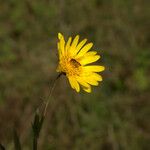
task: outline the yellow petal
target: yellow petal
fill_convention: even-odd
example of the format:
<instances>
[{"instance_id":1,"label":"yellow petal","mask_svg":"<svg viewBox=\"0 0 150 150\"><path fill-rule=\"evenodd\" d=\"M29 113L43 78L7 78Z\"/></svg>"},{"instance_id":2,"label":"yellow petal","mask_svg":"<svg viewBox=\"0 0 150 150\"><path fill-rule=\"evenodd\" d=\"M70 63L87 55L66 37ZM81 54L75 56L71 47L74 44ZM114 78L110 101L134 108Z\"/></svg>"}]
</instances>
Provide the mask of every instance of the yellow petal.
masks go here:
<instances>
[{"instance_id":1,"label":"yellow petal","mask_svg":"<svg viewBox=\"0 0 150 150\"><path fill-rule=\"evenodd\" d=\"M92 73L90 76L90 77L95 79L97 81L102 81L102 76L96 73Z\"/></svg>"},{"instance_id":2,"label":"yellow petal","mask_svg":"<svg viewBox=\"0 0 150 150\"><path fill-rule=\"evenodd\" d=\"M79 52L76 57L76 59L80 58L81 57L89 51L93 45L93 43L88 43L90 44L86 44Z\"/></svg>"},{"instance_id":3,"label":"yellow petal","mask_svg":"<svg viewBox=\"0 0 150 150\"><path fill-rule=\"evenodd\" d=\"M88 87L83 87L83 90L89 93L91 93L91 85L90 87L86 88Z\"/></svg>"},{"instance_id":4,"label":"yellow petal","mask_svg":"<svg viewBox=\"0 0 150 150\"><path fill-rule=\"evenodd\" d=\"M71 46L74 48L77 46L79 39L79 35L77 35L74 39Z\"/></svg>"},{"instance_id":5,"label":"yellow petal","mask_svg":"<svg viewBox=\"0 0 150 150\"><path fill-rule=\"evenodd\" d=\"M72 41L72 37L69 37L68 41L67 42L65 50L66 48L66 52L70 47L71 41Z\"/></svg>"},{"instance_id":6,"label":"yellow petal","mask_svg":"<svg viewBox=\"0 0 150 150\"><path fill-rule=\"evenodd\" d=\"M80 78L77 78L78 83L81 84L82 87L84 91L88 92L89 94L91 91L91 87L82 77L78 77Z\"/></svg>"},{"instance_id":7,"label":"yellow petal","mask_svg":"<svg viewBox=\"0 0 150 150\"><path fill-rule=\"evenodd\" d=\"M75 56L78 52L83 46L87 41L87 39L85 39L81 41L77 46L74 52L74 54Z\"/></svg>"},{"instance_id":8,"label":"yellow petal","mask_svg":"<svg viewBox=\"0 0 150 150\"><path fill-rule=\"evenodd\" d=\"M65 41L63 35L60 33L58 33L58 39L60 40L59 43L59 50L62 55L64 55L64 53Z\"/></svg>"},{"instance_id":9,"label":"yellow petal","mask_svg":"<svg viewBox=\"0 0 150 150\"><path fill-rule=\"evenodd\" d=\"M82 77L78 77L77 80L79 83L80 84L85 87L88 88L90 85L84 81Z\"/></svg>"},{"instance_id":10,"label":"yellow petal","mask_svg":"<svg viewBox=\"0 0 150 150\"><path fill-rule=\"evenodd\" d=\"M58 41L57 46L58 50L59 58L61 58L61 54L59 42Z\"/></svg>"},{"instance_id":11,"label":"yellow petal","mask_svg":"<svg viewBox=\"0 0 150 150\"><path fill-rule=\"evenodd\" d=\"M75 50L76 52L76 47L78 43L79 39L79 35L77 35L74 39L70 48L69 51L72 57L73 56L74 56L75 52L76 54Z\"/></svg>"},{"instance_id":12,"label":"yellow petal","mask_svg":"<svg viewBox=\"0 0 150 150\"><path fill-rule=\"evenodd\" d=\"M80 64L84 65L92 63L98 60L99 58L100 60L100 56L98 55L94 55L96 56L91 56L83 57L80 61L79 60Z\"/></svg>"},{"instance_id":13,"label":"yellow petal","mask_svg":"<svg viewBox=\"0 0 150 150\"><path fill-rule=\"evenodd\" d=\"M93 79L90 75L90 77L84 77L85 81L90 84L96 86L98 86L99 82L98 84L97 79L96 81L94 77Z\"/></svg>"},{"instance_id":14,"label":"yellow petal","mask_svg":"<svg viewBox=\"0 0 150 150\"><path fill-rule=\"evenodd\" d=\"M76 79L72 77L68 77L71 87L77 91L78 93L80 91L80 87Z\"/></svg>"},{"instance_id":15,"label":"yellow petal","mask_svg":"<svg viewBox=\"0 0 150 150\"><path fill-rule=\"evenodd\" d=\"M90 66L84 66L83 68L85 72L100 72L104 70L106 68L103 66L94 65Z\"/></svg>"},{"instance_id":16,"label":"yellow petal","mask_svg":"<svg viewBox=\"0 0 150 150\"><path fill-rule=\"evenodd\" d=\"M87 52L84 56L84 57L89 56L93 56L97 54L97 52L95 51L89 51L91 52Z\"/></svg>"},{"instance_id":17,"label":"yellow petal","mask_svg":"<svg viewBox=\"0 0 150 150\"><path fill-rule=\"evenodd\" d=\"M61 33L58 33L58 39L60 40L63 36Z\"/></svg>"}]
</instances>

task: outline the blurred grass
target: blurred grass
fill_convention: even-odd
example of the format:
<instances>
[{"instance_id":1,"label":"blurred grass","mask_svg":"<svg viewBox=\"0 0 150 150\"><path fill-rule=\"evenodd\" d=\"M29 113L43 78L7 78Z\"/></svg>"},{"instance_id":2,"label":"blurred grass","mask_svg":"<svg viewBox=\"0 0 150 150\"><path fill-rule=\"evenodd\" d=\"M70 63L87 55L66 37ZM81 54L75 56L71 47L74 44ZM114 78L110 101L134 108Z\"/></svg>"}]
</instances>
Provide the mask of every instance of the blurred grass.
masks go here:
<instances>
[{"instance_id":1,"label":"blurred grass","mask_svg":"<svg viewBox=\"0 0 150 150\"><path fill-rule=\"evenodd\" d=\"M41 134L40 143L40 149L67 149L82 150L86 149L95 150L104 149L123 150L146 150L150 149L150 125L149 121L150 111L149 107L150 103L149 99L150 95L150 80L149 76L150 72L150 29L149 31L150 23L149 18L150 12L148 0L128 0L124 1L118 0L67 0L63 1L59 0L22 0L24 1L14 0L4 1L0 0L0 5L0 100L0 142L8 147L6 149L12 149L12 129L15 124L25 149L30 149L30 135L31 121L33 118L33 113L47 95L48 95L49 87L56 75L55 70L57 63L57 50L56 45L58 32L62 32L66 36L80 34L82 38L87 38L94 43L94 48L103 56L99 64L105 64L107 70L103 74L104 80L99 87L95 87L91 95L83 93L79 94L73 92L65 78L60 79L53 95L53 103L49 106L49 110L46 121Z\"/></svg>"}]
</instances>

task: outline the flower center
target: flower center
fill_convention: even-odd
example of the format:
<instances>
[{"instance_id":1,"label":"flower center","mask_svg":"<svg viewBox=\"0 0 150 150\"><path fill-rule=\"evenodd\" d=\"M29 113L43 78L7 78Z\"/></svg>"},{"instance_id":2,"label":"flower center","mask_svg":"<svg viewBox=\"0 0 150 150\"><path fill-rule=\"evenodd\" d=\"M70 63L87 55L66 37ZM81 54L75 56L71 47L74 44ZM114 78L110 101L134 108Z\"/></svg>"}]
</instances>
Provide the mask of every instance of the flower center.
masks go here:
<instances>
[{"instance_id":1,"label":"flower center","mask_svg":"<svg viewBox=\"0 0 150 150\"><path fill-rule=\"evenodd\" d=\"M59 71L64 73L68 76L76 76L80 75L82 67L81 66L81 65L77 60L68 58L65 58L61 60L59 64L58 69Z\"/></svg>"},{"instance_id":2,"label":"flower center","mask_svg":"<svg viewBox=\"0 0 150 150\"><path fill-rule=\"evenodd\" d=\"M73 66L73 67L77 68L81 66L81 64L77 61L75 59L71 59L70 62Z\"/></svg>"}]
</instances>

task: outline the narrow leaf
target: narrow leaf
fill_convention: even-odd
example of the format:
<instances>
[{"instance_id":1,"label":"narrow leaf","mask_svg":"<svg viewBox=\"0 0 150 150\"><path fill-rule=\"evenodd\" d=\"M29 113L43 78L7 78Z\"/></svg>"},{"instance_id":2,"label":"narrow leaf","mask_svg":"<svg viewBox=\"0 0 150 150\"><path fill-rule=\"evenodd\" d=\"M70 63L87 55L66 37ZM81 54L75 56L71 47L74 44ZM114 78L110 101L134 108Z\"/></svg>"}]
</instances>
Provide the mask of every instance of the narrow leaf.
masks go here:
<instances>
[{"instance_id":1,"label":"narrow leaf","mask_svg":"<svg viewBox=\"0 0 150 150\"><path fill-rule=\"evenodd\" d=\"M15 150L21 150L21 145L19 137L15 129L14 130L14 144Z\"/></svg>"}]
</instances>

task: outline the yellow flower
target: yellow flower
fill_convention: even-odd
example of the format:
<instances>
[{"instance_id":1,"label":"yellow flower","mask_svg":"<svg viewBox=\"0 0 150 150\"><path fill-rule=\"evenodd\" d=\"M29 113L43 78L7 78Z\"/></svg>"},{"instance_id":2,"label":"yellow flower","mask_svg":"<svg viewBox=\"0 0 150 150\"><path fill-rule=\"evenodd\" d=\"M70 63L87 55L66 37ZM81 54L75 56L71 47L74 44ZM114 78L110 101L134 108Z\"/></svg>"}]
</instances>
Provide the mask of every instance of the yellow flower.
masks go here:
<instances>
[{"instance_id":1,"label":"yellow flower","mask_svg":"<svg viewBox=\"0 0 150 150\"><path fill-rule=\"evenodd\" d=\"M58 43L59 63L57 68L57 72L59 72L65 74L69 80L71 87L77 91L78 93L80 90L80 84L84 91L91 93L91 85L96 86L98 85L98 81L102 81L102 77L96 72L100 72L104 70L105 69L104 66L96 65L87 65L94 62L98 60L100 57L97 53L96 51L89 51L93 45L93 43L84 44L87 42L87 39L85 39L80 42L79 41L79 35L76 36L72 42L72 37L69 37L69 38L66 44L63 35L60 33L58 33L58 37L59 41Z\"/></svg>"}]
</instances>

